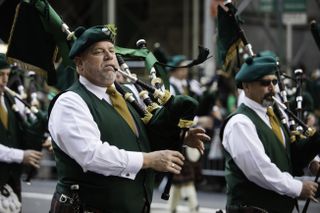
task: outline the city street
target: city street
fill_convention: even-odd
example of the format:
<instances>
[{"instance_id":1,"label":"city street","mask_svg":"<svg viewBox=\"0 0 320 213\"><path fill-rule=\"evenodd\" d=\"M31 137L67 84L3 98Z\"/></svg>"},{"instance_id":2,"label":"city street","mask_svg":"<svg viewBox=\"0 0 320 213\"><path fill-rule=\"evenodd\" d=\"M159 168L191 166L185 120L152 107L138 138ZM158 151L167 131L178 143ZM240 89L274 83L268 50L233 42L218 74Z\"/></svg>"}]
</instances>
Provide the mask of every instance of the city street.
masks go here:
<instances>
[{"instance_id":1,"label":"city street","mask_svg":"<svg viewBox=\"0 0 320 213\"><path fill-rule=\"evenodd\" d=\"M22 189L23 209L22 213L43 213L48 212L52 195L54 191L55 183L57 182L50 180L33 180L31 185L28 185L25 183L22 184ZM198 191L198 197L200 205L200 213L214 213L220 209L224 209L226 201L226 197L224 193L219 193L204 191ZM155 189L153 200L151 213L169 213L167 203L166 201L161 200L161 192ZM318 203L311 202L307 213L320 213L320 204ZM184 213L189 211L185 202L181 202L178 208L178 213ZM300 211L302 210L304 205L305 201L299 201Z\"/></svg>"}]
</instances>

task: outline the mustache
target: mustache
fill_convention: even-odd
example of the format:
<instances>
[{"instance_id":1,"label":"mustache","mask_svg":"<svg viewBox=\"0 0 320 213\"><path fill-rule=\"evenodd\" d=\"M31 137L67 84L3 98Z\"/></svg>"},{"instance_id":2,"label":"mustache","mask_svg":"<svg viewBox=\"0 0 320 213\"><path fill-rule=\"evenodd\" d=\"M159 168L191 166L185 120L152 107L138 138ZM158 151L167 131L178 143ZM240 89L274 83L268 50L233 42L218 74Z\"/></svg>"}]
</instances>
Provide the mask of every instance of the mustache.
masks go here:
<instances>
[{"instance_id":1,"label":"mustache","mask_svg":"<svg viewBox=\"0 0 320 213\"><path fill-rule=\"evenodd\" d=\"M118 69L115 65L107 64L102 67L106 68L109 67L113 68L114 71L117 71Z\"/></svg>"},{"instance_id":2,"label":"mustache","mask_svg":"<svg viewBox=\"0 0 320 213\"><path fill-rule=\"evenodd\" d=\"M274 92L270 92L266 94L265 94L263 98L264 99L272 99L272 96L275 96L275 93Z\"/></svg>"}]
</instances>

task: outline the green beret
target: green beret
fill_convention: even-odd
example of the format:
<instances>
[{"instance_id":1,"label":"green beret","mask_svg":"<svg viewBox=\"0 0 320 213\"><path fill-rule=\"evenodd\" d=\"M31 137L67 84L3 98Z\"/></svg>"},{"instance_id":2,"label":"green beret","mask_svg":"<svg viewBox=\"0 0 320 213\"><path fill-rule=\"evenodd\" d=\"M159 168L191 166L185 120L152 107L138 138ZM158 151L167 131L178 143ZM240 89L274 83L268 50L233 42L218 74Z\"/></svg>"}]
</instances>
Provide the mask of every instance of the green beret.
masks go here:
<instances>
[{"instance_id":1,"label":"green beret","mask_svg":"<svg viewBox=\"0 0 320 213\"><path fill-rule=\"evenodd\" d=\"M241 83L244 82L251 82L262 78L263 76L273 74L276 72L277 64L276 58L275 57L267 56L258 56L253 58L249 57L241 67L238 73L236 74L235 79L238 86L239 87L241 87Z\"/></svg>"},{"instance_id":2,"label":"green beret","mask_svg":"<svg viewBox=\"0 0 320 213\"><path fill-rule=\"evenodd\" d=\"M74 32L77 39L74 42L69 53L69 57L72 59L81 53L94 43L101 41L109 41L115 44L116 28L112 25L99 25L86 29L83 27L78 27Z\"/></svg>"},{"instance_id":3,"label":"green beret","mask_svg":"<svg viewBox=\"0 0 320 213\"><path fill-rule=\"evenodd\" d=\"M175 66L173 67L169 67L169 71L174 71L178 68L173 68L179 66L180 66L180 65L182 62L187 60L185 56L183 55L176 55L172 56L169 60L168 65L171 66Z\"/></svg>"},{"instance_id":4,"label":"green beret","mask_svg":"<svg viewBox=\"0 0 320 213\"><path fill-rule=\"evenodd\" d=\"M7 62L5 54L1 53L0 54L0 69L5 69L10 68L10 64Z\"/></svg>"}]
</instances>

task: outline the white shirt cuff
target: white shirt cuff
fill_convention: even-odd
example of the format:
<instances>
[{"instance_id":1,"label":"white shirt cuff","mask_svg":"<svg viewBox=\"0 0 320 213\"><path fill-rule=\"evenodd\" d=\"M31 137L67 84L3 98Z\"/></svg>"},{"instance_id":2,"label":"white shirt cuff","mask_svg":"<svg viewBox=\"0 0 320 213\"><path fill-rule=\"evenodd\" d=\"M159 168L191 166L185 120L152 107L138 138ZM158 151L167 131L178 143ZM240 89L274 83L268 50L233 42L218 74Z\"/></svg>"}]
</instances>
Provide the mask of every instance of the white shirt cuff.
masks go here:
<instances>
[{"instance_id":1,"label":"white shirt cuff","mask_svg":"<svg viewBox=\"0 0 320 213\"><path fill-rule=\"evenodd\" d=\"M128 160L128 164L126 168L121 172L120 176L126 178L134 180L137 174L141 169L143 165L143 155L141 152L137 152L127 151Z\"/></svg>"},{"instance_id":2,"label":"white shirt cuff","mask_svg":"<svg viewBox=\"0 0 320 213\"><path fill-rule=\"evenodd\" d=\"M293 198L296 198L300 196L303 186L303 185L302 181L294 179L294 180L292 181L296 183L292 184L292 191L290 191L294 194L289 194L287 195Z\"/></svg>"},{"instance_id":3,"label":"white shirt cuff","mask_svg":"<svg viewBox=\"0 0 320 213\"><path fill-rule=\"evenodd\" d=\"M8 156L11 159L8 161L12 162L17 163L22 163L24 154L24 151L19 149L10 148Z\"/></svg>"}]
</instances>

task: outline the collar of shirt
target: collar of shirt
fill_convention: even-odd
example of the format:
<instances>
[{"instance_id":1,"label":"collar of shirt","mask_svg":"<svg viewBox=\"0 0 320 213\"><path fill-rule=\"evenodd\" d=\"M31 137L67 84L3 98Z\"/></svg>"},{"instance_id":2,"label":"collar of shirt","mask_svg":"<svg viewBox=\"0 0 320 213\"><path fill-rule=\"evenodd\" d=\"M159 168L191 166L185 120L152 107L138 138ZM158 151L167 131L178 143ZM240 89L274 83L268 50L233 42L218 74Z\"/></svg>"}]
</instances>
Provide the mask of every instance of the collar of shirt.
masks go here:
<instances>
[{"instance_id":1,"label":"collar of shirt","mask_svg":"<svg viewBox=\"0 0 320 213\"><path fill-rule=\"evenodd\" d=\"M260 118L269 126L271 127L270 124L269 119L266 113L267 113L267 108L256 102L245 96L244 95L243 102L243 103L257 113Z\"/></svg>"},{"instance_id":2,"label":"collar of shirt","mask_svg":"<svg viewBox=\"0 0 320 213\"><path fill-rule=\"evenodd\" d=\"M187 86L187 81L185 79L183 80L178 79L172 76L169 78L170 83L176 86L181 94L182 92L183 94L184 90L183 87L186 86Z\"/></svg>"},{"instance_id":3,"label":"collar of shirt","mask_svg":"<svg viewBox=\"0 0 320 213\"><path fill-rule=\"evenodd\" d=\"M83 84L86 88L100 99L102 100L103 99L107 101L109 103L111 103L111 101L108 94L106 92L107 88L105 87L95 86L97 85L92 84L89 80L82 76L80 76L79 80L81 84Z\"/></svg>"}]
</instances>

